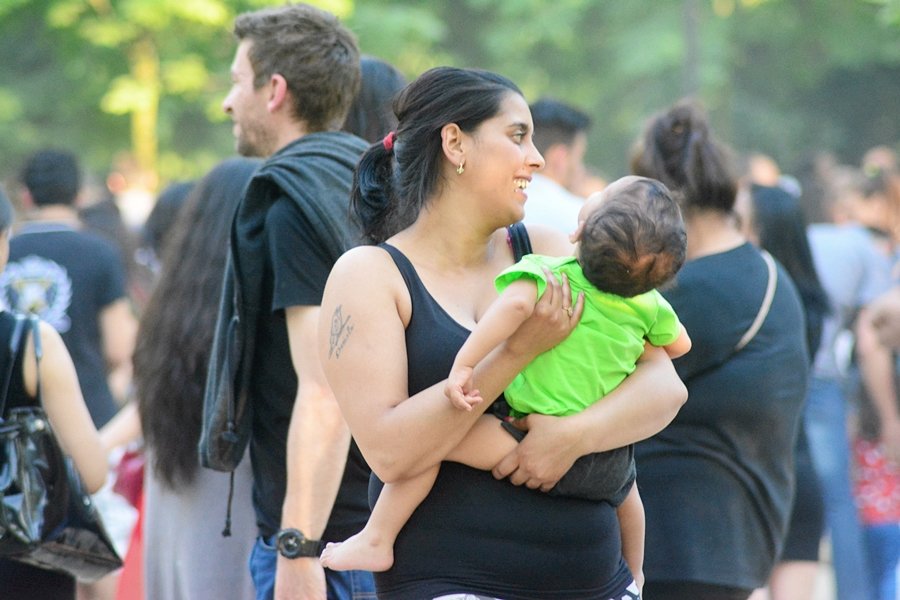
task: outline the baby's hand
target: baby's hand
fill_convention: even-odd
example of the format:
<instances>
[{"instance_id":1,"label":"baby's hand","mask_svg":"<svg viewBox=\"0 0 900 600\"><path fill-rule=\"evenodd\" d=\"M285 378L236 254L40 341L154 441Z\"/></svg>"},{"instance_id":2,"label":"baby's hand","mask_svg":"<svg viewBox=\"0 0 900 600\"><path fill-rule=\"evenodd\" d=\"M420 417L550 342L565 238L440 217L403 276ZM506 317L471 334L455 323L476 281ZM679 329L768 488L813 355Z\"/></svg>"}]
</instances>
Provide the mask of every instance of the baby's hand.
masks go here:
<instances>
[{"instance_id":1,"label":"baby's hand","mask_svg":"<svg viewBox=\"0 0 900 600\"><path fill-rule=\"evenodd\" d=\"M473 407L483 401L478 390L471 389L471 382L474 369L467 366L465 367L454 367L449 375L445 389L445 394L453 406L459 409L467 411L471 411Z\"/></svg>"}]
</instances>

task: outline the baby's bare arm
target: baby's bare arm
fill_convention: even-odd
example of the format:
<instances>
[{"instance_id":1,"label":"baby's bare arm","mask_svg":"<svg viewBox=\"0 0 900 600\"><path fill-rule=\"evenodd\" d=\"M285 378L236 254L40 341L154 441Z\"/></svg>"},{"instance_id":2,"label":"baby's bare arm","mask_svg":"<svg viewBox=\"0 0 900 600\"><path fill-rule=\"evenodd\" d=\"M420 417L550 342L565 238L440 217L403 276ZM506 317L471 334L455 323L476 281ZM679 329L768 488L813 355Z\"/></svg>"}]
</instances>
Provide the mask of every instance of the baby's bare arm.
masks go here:
<instances>
[{"instance_id":1,"label":"baby's bare arm","mask_svg":"<svg viewBox=\"0 0 900 600\"><path fill-rule=\"evenodd\" d=\"M692 342L683 324L680 327L680 336L673 342L665 346L664 348L671 359L677 358L687 353L692 348Z\"/></svg>"},{"instance_id":2,"label":"baby's bare arm","mask_svg":"<svg viewBox=\"0 0 900 600\"><path fill-rule=\"evenodd\" d=\"M532 313L537 299L537 285L532 279L521 279L510 284L491 305L459 351L455 360L454 367L468 367L473 368L491 352L513 334Z\"/></svg>"}]
</instances>

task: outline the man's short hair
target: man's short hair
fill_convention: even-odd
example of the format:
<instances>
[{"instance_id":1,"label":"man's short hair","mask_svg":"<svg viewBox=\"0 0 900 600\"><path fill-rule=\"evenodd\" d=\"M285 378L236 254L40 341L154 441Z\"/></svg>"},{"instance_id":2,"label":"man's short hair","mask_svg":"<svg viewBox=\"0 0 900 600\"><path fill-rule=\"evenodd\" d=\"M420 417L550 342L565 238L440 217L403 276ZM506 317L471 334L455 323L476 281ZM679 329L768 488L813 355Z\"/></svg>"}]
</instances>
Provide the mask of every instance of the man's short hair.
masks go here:
<instances>
[{"instance_id":1,"label":"man's short hair","mask_svg":"<svg viewBox=\"0 0 900 600\"><path fill-rule=\"evenodd\" d=\"M37 207L56 204L73 205L81 188L81 171L76 156L68 151L49 149L45 149L33 154L27 161L22 169L20 176L20 181L27 189Z\"/></svg>"},{"instance_id":2,"label":"man's short hair","mask_svg":"<svg viewBox=\"0 0 900 600\"><path fill-rule=\"evenodd\" d=\"M349 108L359 89L360 81L359 52L354 35L332 14L305 4L292 4L241 14L235 19L234 34L240 41L251 40L248 57L254 72L254 87L259 88L275 74L283 76L292 95L294 116L305 124L310 132L340 129Z\"/></svg>"},{"instance_id":3,"label":"man's short hair","mask_svg":"<svg viewBox=\"0 0 900 600\"><path fill-rule=\"evenodd\" d=\"M553 99L543 98L533 103L530 108L534 124L534 142L538 151L542 153L555 144L562 144L566 146L572 146L577 134L582 132L586 133L591 127L591 119L587 114L567 104Z\"/></svg>"}]
</instances>

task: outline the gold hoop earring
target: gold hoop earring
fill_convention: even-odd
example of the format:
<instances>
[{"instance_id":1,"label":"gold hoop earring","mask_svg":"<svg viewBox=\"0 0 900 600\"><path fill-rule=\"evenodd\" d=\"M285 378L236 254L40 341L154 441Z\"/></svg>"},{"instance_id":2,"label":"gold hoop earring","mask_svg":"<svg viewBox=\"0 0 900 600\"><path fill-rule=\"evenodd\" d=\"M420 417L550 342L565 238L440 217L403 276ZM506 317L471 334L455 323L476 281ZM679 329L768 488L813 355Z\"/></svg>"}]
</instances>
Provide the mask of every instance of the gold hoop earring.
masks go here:
<instances>
[{"instance_id":1,"label":"gold hoop earring","mask_svg":"<svg viewBox=\"0 0 900 600\"><path fill-rule=\"evenodd\" d=\"M462 161L459 165L456 170L456 172L458 175L462 175L464 172L464 161Z\"/></svg>"}]
</instances>

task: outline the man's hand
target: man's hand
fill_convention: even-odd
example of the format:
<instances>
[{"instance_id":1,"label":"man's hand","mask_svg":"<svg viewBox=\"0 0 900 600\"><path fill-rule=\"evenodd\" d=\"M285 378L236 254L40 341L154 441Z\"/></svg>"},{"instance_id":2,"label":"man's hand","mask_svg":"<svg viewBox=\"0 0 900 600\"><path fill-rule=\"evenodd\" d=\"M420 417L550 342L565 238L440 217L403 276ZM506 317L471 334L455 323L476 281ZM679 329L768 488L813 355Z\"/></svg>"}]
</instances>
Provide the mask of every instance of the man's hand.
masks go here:
<instances>
[{"instance_id":1,"label":"man's hand","mask_svg":"<svg viewBox=\"0 0 900 600\"><path fill-rule=\"evenodd\" d=\"M274 600L326 600L326 583L324 569L316 557L289 559L285 558L279 555L277 559Z\"/></svg>"}]
</instances>

